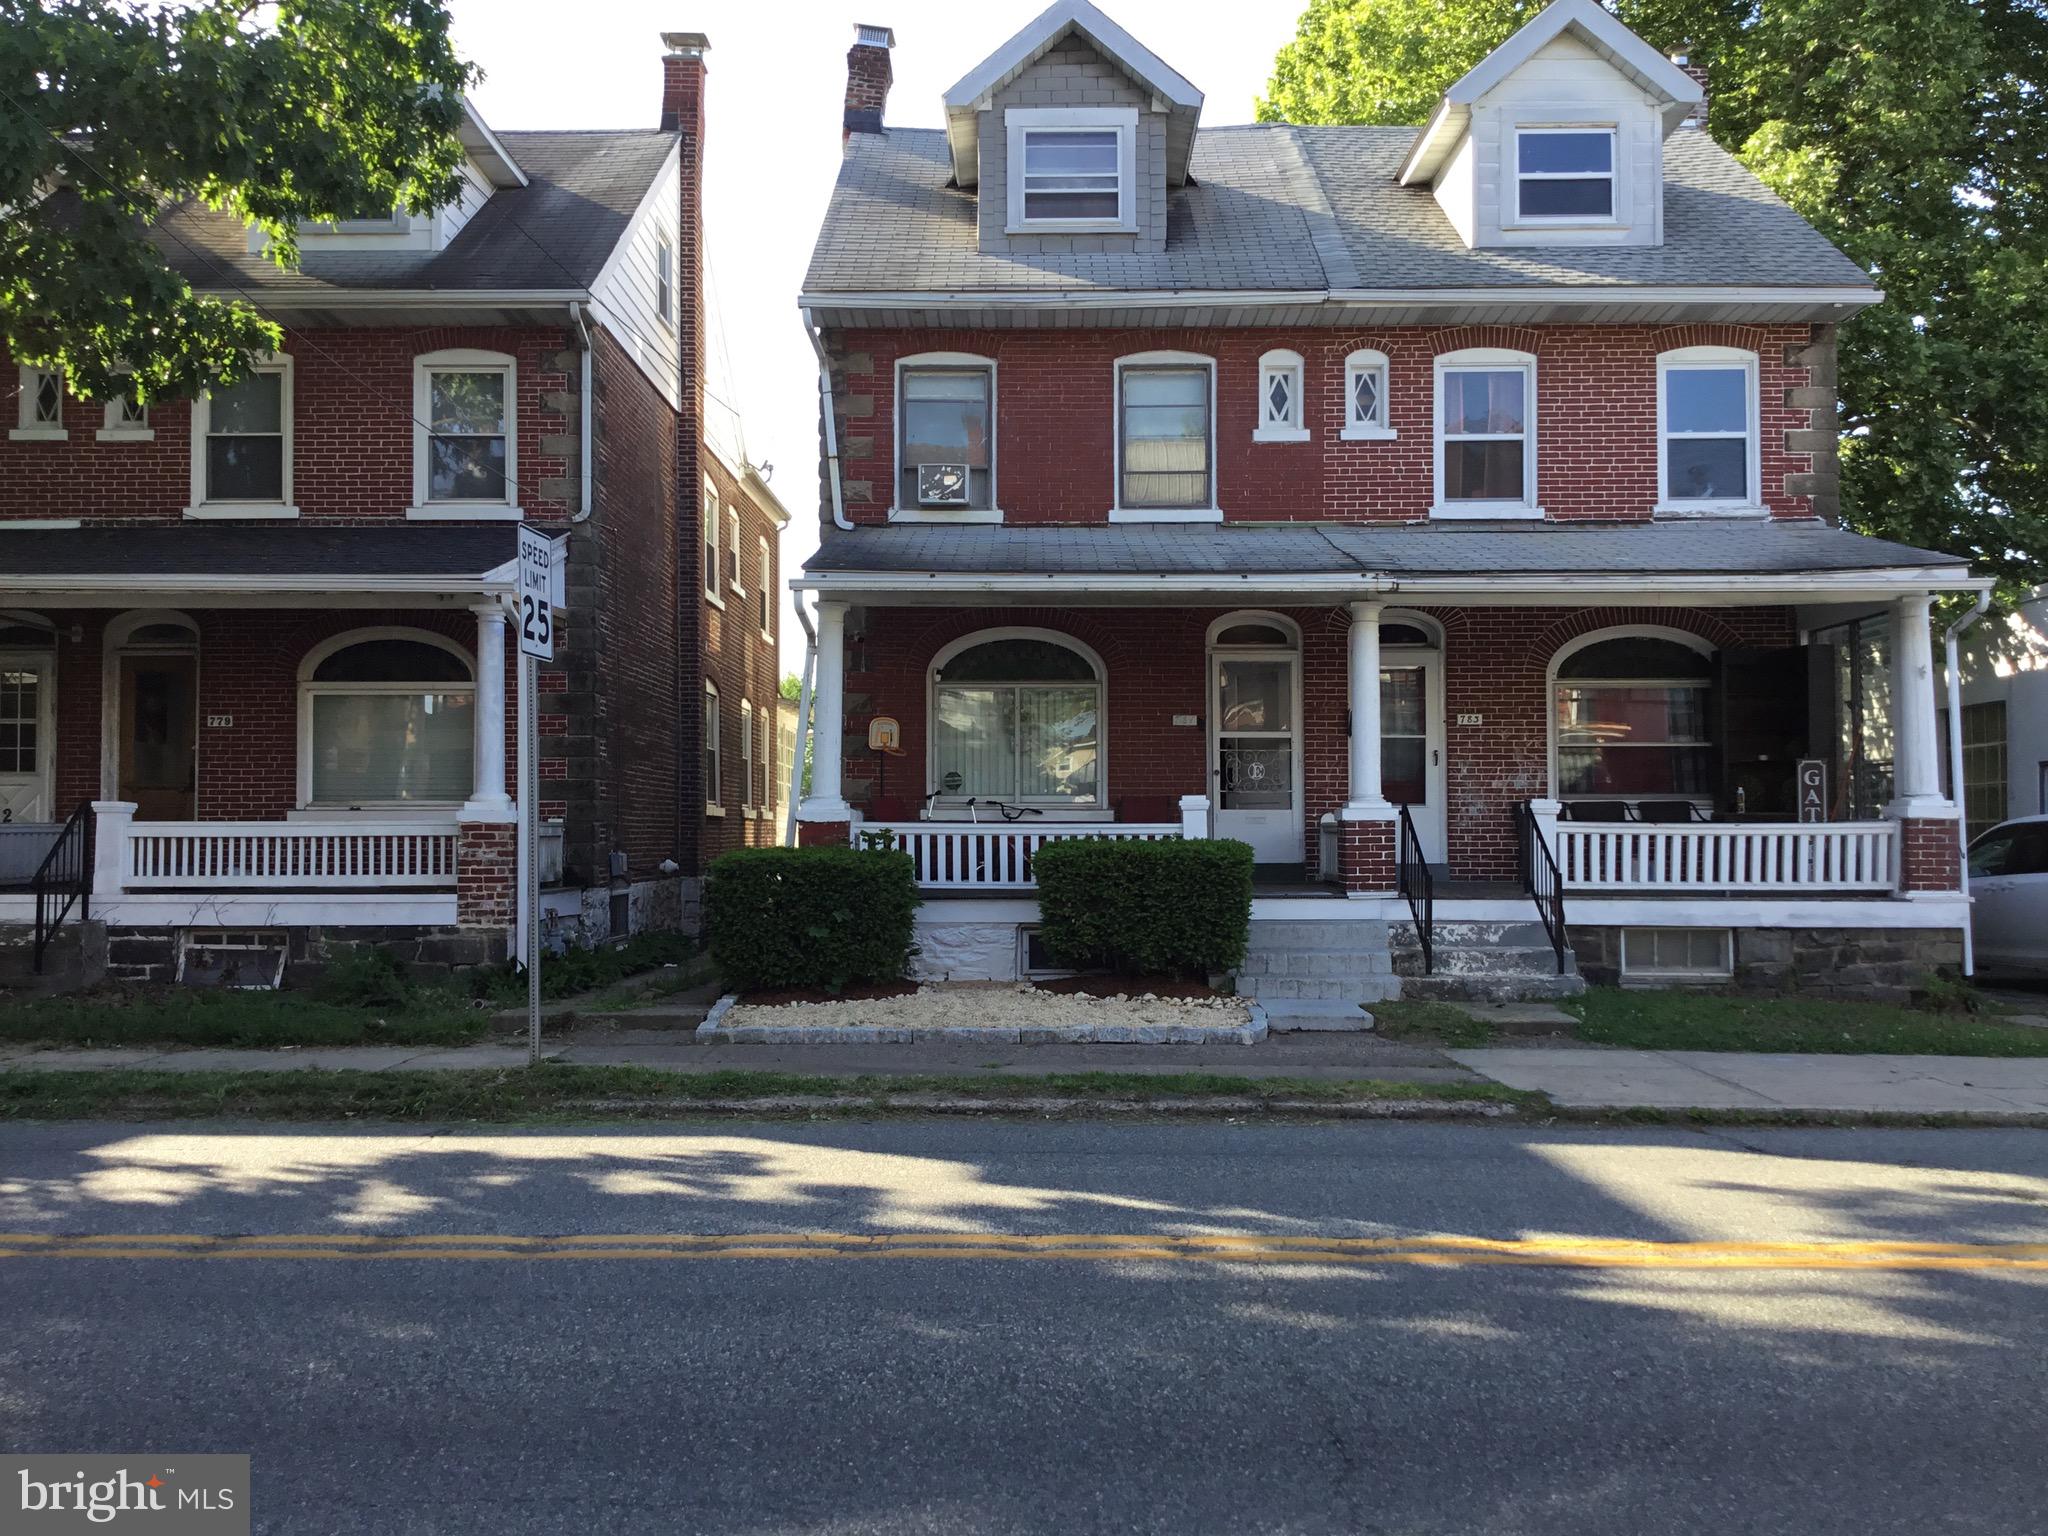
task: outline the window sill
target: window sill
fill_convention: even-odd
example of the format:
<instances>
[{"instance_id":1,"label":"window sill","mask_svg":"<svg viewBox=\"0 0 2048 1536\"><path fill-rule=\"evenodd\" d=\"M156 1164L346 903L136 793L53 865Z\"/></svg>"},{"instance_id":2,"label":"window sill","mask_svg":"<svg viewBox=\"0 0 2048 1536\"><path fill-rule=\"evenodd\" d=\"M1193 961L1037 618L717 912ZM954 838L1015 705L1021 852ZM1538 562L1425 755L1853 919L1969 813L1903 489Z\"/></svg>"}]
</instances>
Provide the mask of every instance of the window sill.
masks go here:
<instances>
[{"instance_id":1,"label":"window sill","mask_svg":"<svg viewBox=\"0 0 2048 1536\"><path fill-rule=\"evenodd\" d=\"M62 428L16 428L9 431L9 440L15 442L68 442L68 431Z\"/></svg>"},{"instance_id":2,"label":"window sill","mask_svg":"<svg viewBox=\"0 0 2048 1536\"><path fill-rule=\"evenodd\" d=\"M704 808L704 816L723 819L726 814L725 808L718 804L707 803Z\"/></svg>"},{"instance_id":3,"label":"window sill","mask_svg":"<svg viewBox=\"0 0 2048 1536\"><path fill-rule=\"evenodd\" d=\"M405 517L413 521L458 522L517 522L523 520L523 510L515 505L448 505L426 504L407 507Z\"/></svg>"},{"instance_id":4,"label":"window sill","mask_svg":"<svg viewBox=\"0 0 2048 1536\"><path fill-rule=\"evenodd\" d=\"M1392 441L1398 439L1398 430L1375 426L1347 426L1340 434L1340 441Z\"/></svg>"},{"instance_id":5,"label":"window sill","mask_svg":"<svg viewBox=\"0 0 2048 1536\"><path fill-rule=\"evenodd\" d=\"M278 504L245 504L225 503L188 506L182 511L186 520L285 520L296 519L301 515L297 506Z\"/></svg>"},{"instance_id":6,"label":"window sill","mask_svg":"<svg viewBox=\"0 0 2048 1536\"><path fill-rule=\"evenodd\" d=\"M773 633L764 630L760 632L760 638L763 643L770 646L776 645L776 637Z\"/></svg>"},{"instance_id":7,"label":"window sill","mask_svg":"<svg viewBox=\"0 0 2048 1536\"><path fill-rule=\"evenodd\" d=\"M1005 234L1022 236L1041 235L1136 235L1138 231L1136 221L1106 220L1051 220L1006 222Z\"/></svg>"},{"instance_id":8,"label":"window sill","mask_svg":"<svg viewBox=\"0 0 2048 1536\"><path fill-rule=\"evenodd\" d=\"M728 590L730 596L743 602L748 594L745 588L733 583Z\"/></svg>"},{"instance_id":9,"label":"window sill","mask_svg":"<svg viewBox=\"0 0 2048 1536\"><path fill-rule=\"evenodd\" d=\"M704 601L713 607L722 611L726 606L722 597L715 592L706 590L703 594Z\"/></svg>"},{"instance_id":10,"label":"window sill","mask_svg":"<svg viewBox=\"0 0 2048 1536\"><path fill-rule=\"evenodd\" d=\"M891 508L887 514L889 522L928 523L962 525L975 524L1000 525L1004 520L1004 514L996 508Z\"/></svg>"},{"instance_id":11,"label":"window sill","mask_svg":"<svg viewBox=\"0 0 2048 1536\"><path fill-rule=\"evenodd\" d=\"M1543 508L1522 503L1472 503L1440 504L1431 507L1429 515L1433 520L1542 520L1546 515Z\"/></svg>"},{"instance_id":12,"label":"window sill","mask_svg":"<svg viewBox=\"0 0 2048 1536\"><path fill-rule=\"evenodd\" d=\"M103 428L95 431L95 440L99 442L153 442L155 437L154 430L149 428Z\"/></svg>"},{"instance_id":13,"label":"window sill","mask_svg":"<svg viewBox=\"0 0 2048 1536\"><path fill-rule=\"evenodd\" d=\"M1531 216L1518 214L1512 221L1503 221L1500 227L1504 233L1532 232L1612 231L1630 228L1616 217L1598 218L1585 218L1574 216Z\"/></svg>"},{"instance_id":14,"label":"window sill","mask_svg":"<svg viewBox=\"0 0 2048 1536\"><path fill-rule=\"evenodd\" d=\"M1311 441L1311 432L1304 428L1285 428L1261 427L1252 433L1252 440L1256 443L1298 443Z\"/></svg>"},{"instance_id":15,"label":"window sill","mask_svg":"<svg viewBox=\"0 0 2048 1536\"><path fill-rule=\"evenodd\" d=\"M77 518L56 519L0 519L0 534L9 531L68 531L82 526L82 520Z\"/></svg>"},{"instance_id":16,"label":"window sill","mask_svg":"<svg viewBox=\"0 0 2048 1536\"><path fill-rule=\"evenodd\" d=\"M1108 521L1112 523L1220 523L1225 520L1222 510L1216 507L1198 508L1135 508L1113 507L1108 511Z\"/></svg>"},{"instance_id":17,"label":"window sill","mask_svg":"<svg viewBox=\"0 0 2048 1536\"><path fill-rule=\"evenodd\" d=\"M304 806L286 811L285 818L288 823L350 822L355 821L442 823L459 819L464 800L429 805L415 801L380 805L346 806Z\"/></svg>"},{"instance_id":18,"label":"window sill","mask_svg":"<svg viewBox=\"0 0 2048 1536\"><path fill-rule=\"evenodd\" d=\"M1653 516L1661 519L1692 520L1724 519L1729 520L1765 520L1771 515L1768 508L1746 503L1660 503L1652 508Z\"/></svg>"}]
</instances>

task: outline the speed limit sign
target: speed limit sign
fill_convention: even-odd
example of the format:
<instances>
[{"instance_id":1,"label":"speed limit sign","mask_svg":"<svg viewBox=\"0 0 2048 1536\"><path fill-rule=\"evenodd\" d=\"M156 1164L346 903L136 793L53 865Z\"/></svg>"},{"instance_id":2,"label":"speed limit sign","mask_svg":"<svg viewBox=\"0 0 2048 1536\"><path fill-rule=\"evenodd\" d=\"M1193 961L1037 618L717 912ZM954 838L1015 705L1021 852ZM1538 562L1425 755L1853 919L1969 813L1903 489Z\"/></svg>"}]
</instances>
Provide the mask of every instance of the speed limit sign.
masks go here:
<instances>
[{"instance_id":1,"label":"speed limit sign","mask_svg":"<svg viewBox=\"0 0 2048 1536\"><path fill-rule=\"evenodd\" d=\"M542 660L554 660L553 545L547 535L522 524L518 529L518 584L517 589L519 649L522 654Z\"/></svg>"}]
</instances>

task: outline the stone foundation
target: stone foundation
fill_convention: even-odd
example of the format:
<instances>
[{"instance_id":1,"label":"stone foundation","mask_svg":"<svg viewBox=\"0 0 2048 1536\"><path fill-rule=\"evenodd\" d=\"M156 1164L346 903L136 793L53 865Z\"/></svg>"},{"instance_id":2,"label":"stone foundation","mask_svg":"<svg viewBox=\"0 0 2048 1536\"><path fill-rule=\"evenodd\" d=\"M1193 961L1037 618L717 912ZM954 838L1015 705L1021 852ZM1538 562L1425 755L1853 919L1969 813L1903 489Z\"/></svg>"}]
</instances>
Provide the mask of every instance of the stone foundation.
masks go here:
<instances>
[{"instance_id":1,"label":"stone foundation","mask_svg":"<svg viewBox=\"0 0 2048 1536\"><path fill-rule=\"evenodd\" d=\"M434 982L469 969L502 963L508 952L505 932L442 927L308 926L238 930L211 925L202 929L158 928L113 929L106 938L106 980L133 985L165 985L177 981L180 937L186 930L220 935L230 943L265 935L283 934L287 956L283 984L287 989L311 986L330 964L373 948L389 954L405 974L417 981Z\"/></svg>"},{"instance_id":2,"label":"stone foundation","mask_svg":"<svg viewBox=\"0 0 2048 1536\"><path fill-rule=\"evenodd\" d=\"M644 932L681 932L695 937L702 933L702 878L673 876L662 879L572 891L542 891L542 945L553 954L575 946L591 947ZM624 905L624 926L615 923L621 898Z\"/></svg>"},{"instance_id":3,"label":"stone foundation","mask_svg":"<svg viewBox=\"0 0 2048 1536\"><path fill-rule=\"evenodd\" d=\"M1751 992L1789 992L1822 997L1903 1002L1935 976L1954 980L1961 973L1962 931L1953 929L1737 929L1733 933L1733 977L1725 980L1689 979L1655 982L1631 979L1630 985L1696 988L1718 987ZM1572 925L1569 936L1582 974L1593 985L1621 984L1621 929Z\"/></svg>"}]
</instances>

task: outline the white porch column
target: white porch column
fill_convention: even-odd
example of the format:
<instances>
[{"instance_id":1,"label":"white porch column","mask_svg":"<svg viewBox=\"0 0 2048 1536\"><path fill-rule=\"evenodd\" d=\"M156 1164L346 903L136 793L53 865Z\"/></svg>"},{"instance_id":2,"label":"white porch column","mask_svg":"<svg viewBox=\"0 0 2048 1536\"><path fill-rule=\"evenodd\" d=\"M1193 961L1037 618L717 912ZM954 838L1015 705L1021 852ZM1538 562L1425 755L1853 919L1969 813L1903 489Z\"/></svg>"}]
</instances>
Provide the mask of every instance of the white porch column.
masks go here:
<instances>
[{"instance_id":1,"label":"white porch column","mask_svg":"<svg viewBox=\"0 0 2048 1536\"><path fill-rule=\"evenodd\" d=\"M501 603L494 601L473 608L478 624L472 795L458 813L462 822L510 822L515 818L512 802L506 791L505 729L506 725L505 660L506 611Z\"/></svg>"},{"instance_id":2,"label":"white porch column","mask_svg":"<svg viewBox=\"0 0 2048 1536\"><path fill-rule=\"evenodd\" d=\"M1393 816L1392 808L1383 795L1382 776L1379 624L1384 604L1378 601L1358 601L1348 604L1351 621L1348 640L1348 695L1350 722L1348 798L1340 819L1348 821L1385 820Z\"/></svg>"},{"instance_id":3,"label":"white porch column","mask_svg":"<svg viewBox=\"0 0 2048 1536\"><path fill-rule=\"evenodd\" d=\"M128 837L137 807L136 803L117 801L96 801L92 803L95 816L93 851L92 893L95 901L104 902L121 895L127 877Z\"/></svg>"},{"instance_id":4,"label":"white porch column","mask_svg":"<svg viewBox=\"0 0 2048 1536\"><path fill-rule=\"evenodd\" d=\"M1955 806L1942 792L1939 769L1937 714L1932 653L1931 598L1923 593L1897 599L1892 614L1893 709L1895 738L1894 798L1886 813L1899 820L1953 817Z\"/></svg>"},{"instance_id":5,"label":"white porch column","mask_svg":"<svg viewBox=\"0 0 2048 1536\"><path fill-rule=\"evenodd\" d=\"M847 604L826 599L818 604L816 680L813 695L813 734L811 790L799 809L799 821L828 823L851 822L852 810L843 797L842 776L844 737L844 641Z\"/></svg>"},{"instance_id":6,"label":"white porch column","mask_svg":"<svg viewBox=\"0 0 2048 1536\"><path fill-rule=\"evenodd\" d=\"M1212 832L1211 803L1208 796L1200 794L1182 795L1179 800L1182 828L1182 838L1187 839L1207 839Z\"/></svg>"}]
</instances>

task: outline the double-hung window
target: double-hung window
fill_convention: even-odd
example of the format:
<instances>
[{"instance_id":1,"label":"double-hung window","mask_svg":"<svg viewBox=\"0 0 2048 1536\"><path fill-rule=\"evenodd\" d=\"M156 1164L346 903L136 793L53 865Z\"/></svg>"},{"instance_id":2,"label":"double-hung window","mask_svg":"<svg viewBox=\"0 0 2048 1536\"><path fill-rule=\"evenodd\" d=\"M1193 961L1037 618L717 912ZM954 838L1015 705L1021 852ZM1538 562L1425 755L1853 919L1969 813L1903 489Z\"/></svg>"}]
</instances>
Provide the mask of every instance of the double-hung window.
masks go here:
<instances>
[{"instance_id":1,"label":"double-hung window","mask_svg":"<svg viewBox=\"0 0 2048 1536\"><path fill-rule=\"evenodd\" d=\"M1522 128L1516 132L1517 174L1517 217L1520 222L1589 223L1611 222L1615 215L1615 130L1605 127Z\"/></svg>"},{"instance_id":2,"label":"double-hung window","mask_svg":"<svg viewBox=\"0 0 2048 1536\"><path fill-rule=\"evenodd\" d=\"M1255 442L1298 442L1308 440L1303 401L1304 365L1300 354L1291 351L1277 350L1265 353L1260 359L1259 378L1258 423L1253 435Z\"/></svg>"},{"instance_id":3,"label":"double-hung window","mask_svg":"<svg viewBox=\"0 0 2048 1536\"><path fill-rule=\"evenodd\" d=\"M508 355L486 352L454 351L431 354L415 360L415 515L429 517L506 517L516 505L514 416L516 401L515 363Z\"/></svg>"},{"instance_id":4,"label":"double-hung window","mask_svg":"<svg viewBox=\"0 0 2048 1536\"><path fill-rule=\"evenodd\" d=\"M1206 359L1169 360L1149 357L1119 361L1117 375L1118 510L1125 513L1156 511L1207 511L1216 507L1213 486L1213 365Z\"/></svg>"},{"instance_id":5,"label":"double-hung window","mask_svg":"<svg viewBox=\"0 0 2048 1536\"><path fill-rule=\"evenodd\" d=\"M922 514L993 509L994 501L993 364L984 359L950 354L945 359L907 359L898 368L898 405L897 510Z\"/></svg>"},{"instance_id":6,"label":"double-hung window","mask_svg":"<svg viewBox=\"0 0 2048 1536\"><path fill-rule=\"evenodd\" d=\"M293 374L289 358L263 363L237 385L212 390L198 398L194 405L193 501L190 516L259 517L297 516L292 500Z\"/></svg>"},{"instance_id":7,"label":"double-hung window","mask_svg":"<svg viewBox=\"0 0 2048 1536\"><path fill-rule=\"evenodd\" d=\"M720 695L715 683L707 679L704 685L703 751L704 797L707 814L723 816L720 703Z\"/></svg>"},{"instance_id":8,"label":"double-hung window","mask_svg":"<svg viewBox=\"0 0 2048 1536\"><path fill-rule=\"evenodd\" d=\"M742 700L740 707L740 764L742 776L741 795L743 815L750 817L754 814L753 788L754 784L755 726L754 712L750 701Z\"/></svg>"},{"instance_id":9,"label":"double-hung window","mask_svg":"<svg viewBox=\"0 0 2048 1536\"><path fill-rule=\"evenodd\" d=\"M758 627L763 640L772 643L774 639L773 557L770 542L764 537L758 540L758 561L756 599Z\"/></svg>"},{"instance_id":10,"label":"double-hung window","mask_svg":"<svg viewBox=\"0 0 2048 1536\"><path fill-rule=\"evenodd\" d=\"M1445 355L1437 360L1436 516L1492 517L1541 515L1536 501L1535 408L1535 358L1520 353L1472 351Z\"/></svg>"},{"instance_id":11,"label":"double-hung window","mask_svg":"<svg viewBox=\"0 0 2048 1536\"><path fill-rule=\"evenodd\" d=\"M1667 352L1658 359L1660 512L1703 512L1718 509L1751 509L1760 507L1757 357L1746 351L1714 347L1696 347Z\"/></svg>"},{"instance_id":12,"label":"double-hung window","mask_svg":"<svg viewBox=\"0 0 2048 1536\"><path fill-rule=\"evenodd\" d=\"M659 235L656 240L655 261L656 304L658 316L664 325L674 325L674 251L672 243L666 235Z\"/></svg>"},{"instance_id":13,"label":"double-hung window","mask_svg":"<svg viewBox=\"0 0 2048 1536\"><path fill-rule=\"evenodd\" d=\"M728 504L726 516L726 550L729 567L727 579L732 590L743 599L746 595L743 580L743 553L741 545L742 520L739 508L735 505Z\"/></svg>"},{"instance_id":14,"label":"double-hung window","mask_svg":"<svg viewBox=\"0 0 2048 1536\"><path fill-rule=\"evenodd\" d=\"M63 414L65 390L61 371L22 365L19 370L17 425L10 431L10 439L18 441L63 441L66 436Z\"/></svg>"},{"instance_id":15,"label":"double-hung window","mask_svg":"<svg viewBox=\"0 0 2048 1536\"><path fill-rule=\"evenodd\" d=\"M721 606L720 539L721 517L719 496L713 482L706 476L702 488L703 562L703 588L706 598L714 605Z\"/></svg>"},{"instance_id":16,"label":"double-hung window","mask_svg":"<svg viewBox=\"0 0 2048 1536\"><path fill-rule=\"evenodd\" d=\"M1135 108L1012 108L1007 111L1009 190L1007 214L1010 232L1134 232L1136 199L1134 149L1137 115Z\"/></svg>"},{"instance_id":17,"label":"double-hung window","mask_svg":"<svg viewBox=\"0 0 2048 1536\"><path fill-rule=\"evenodd\" d=\"M1387 395L1389 360L1384 353L1370 349L1360 349L1348 354L1345 363L1345 416L1341 436L1347 440L1371 440L1390 439L1396 436L1389 424Z\"/></svg>"}]
</instances>

